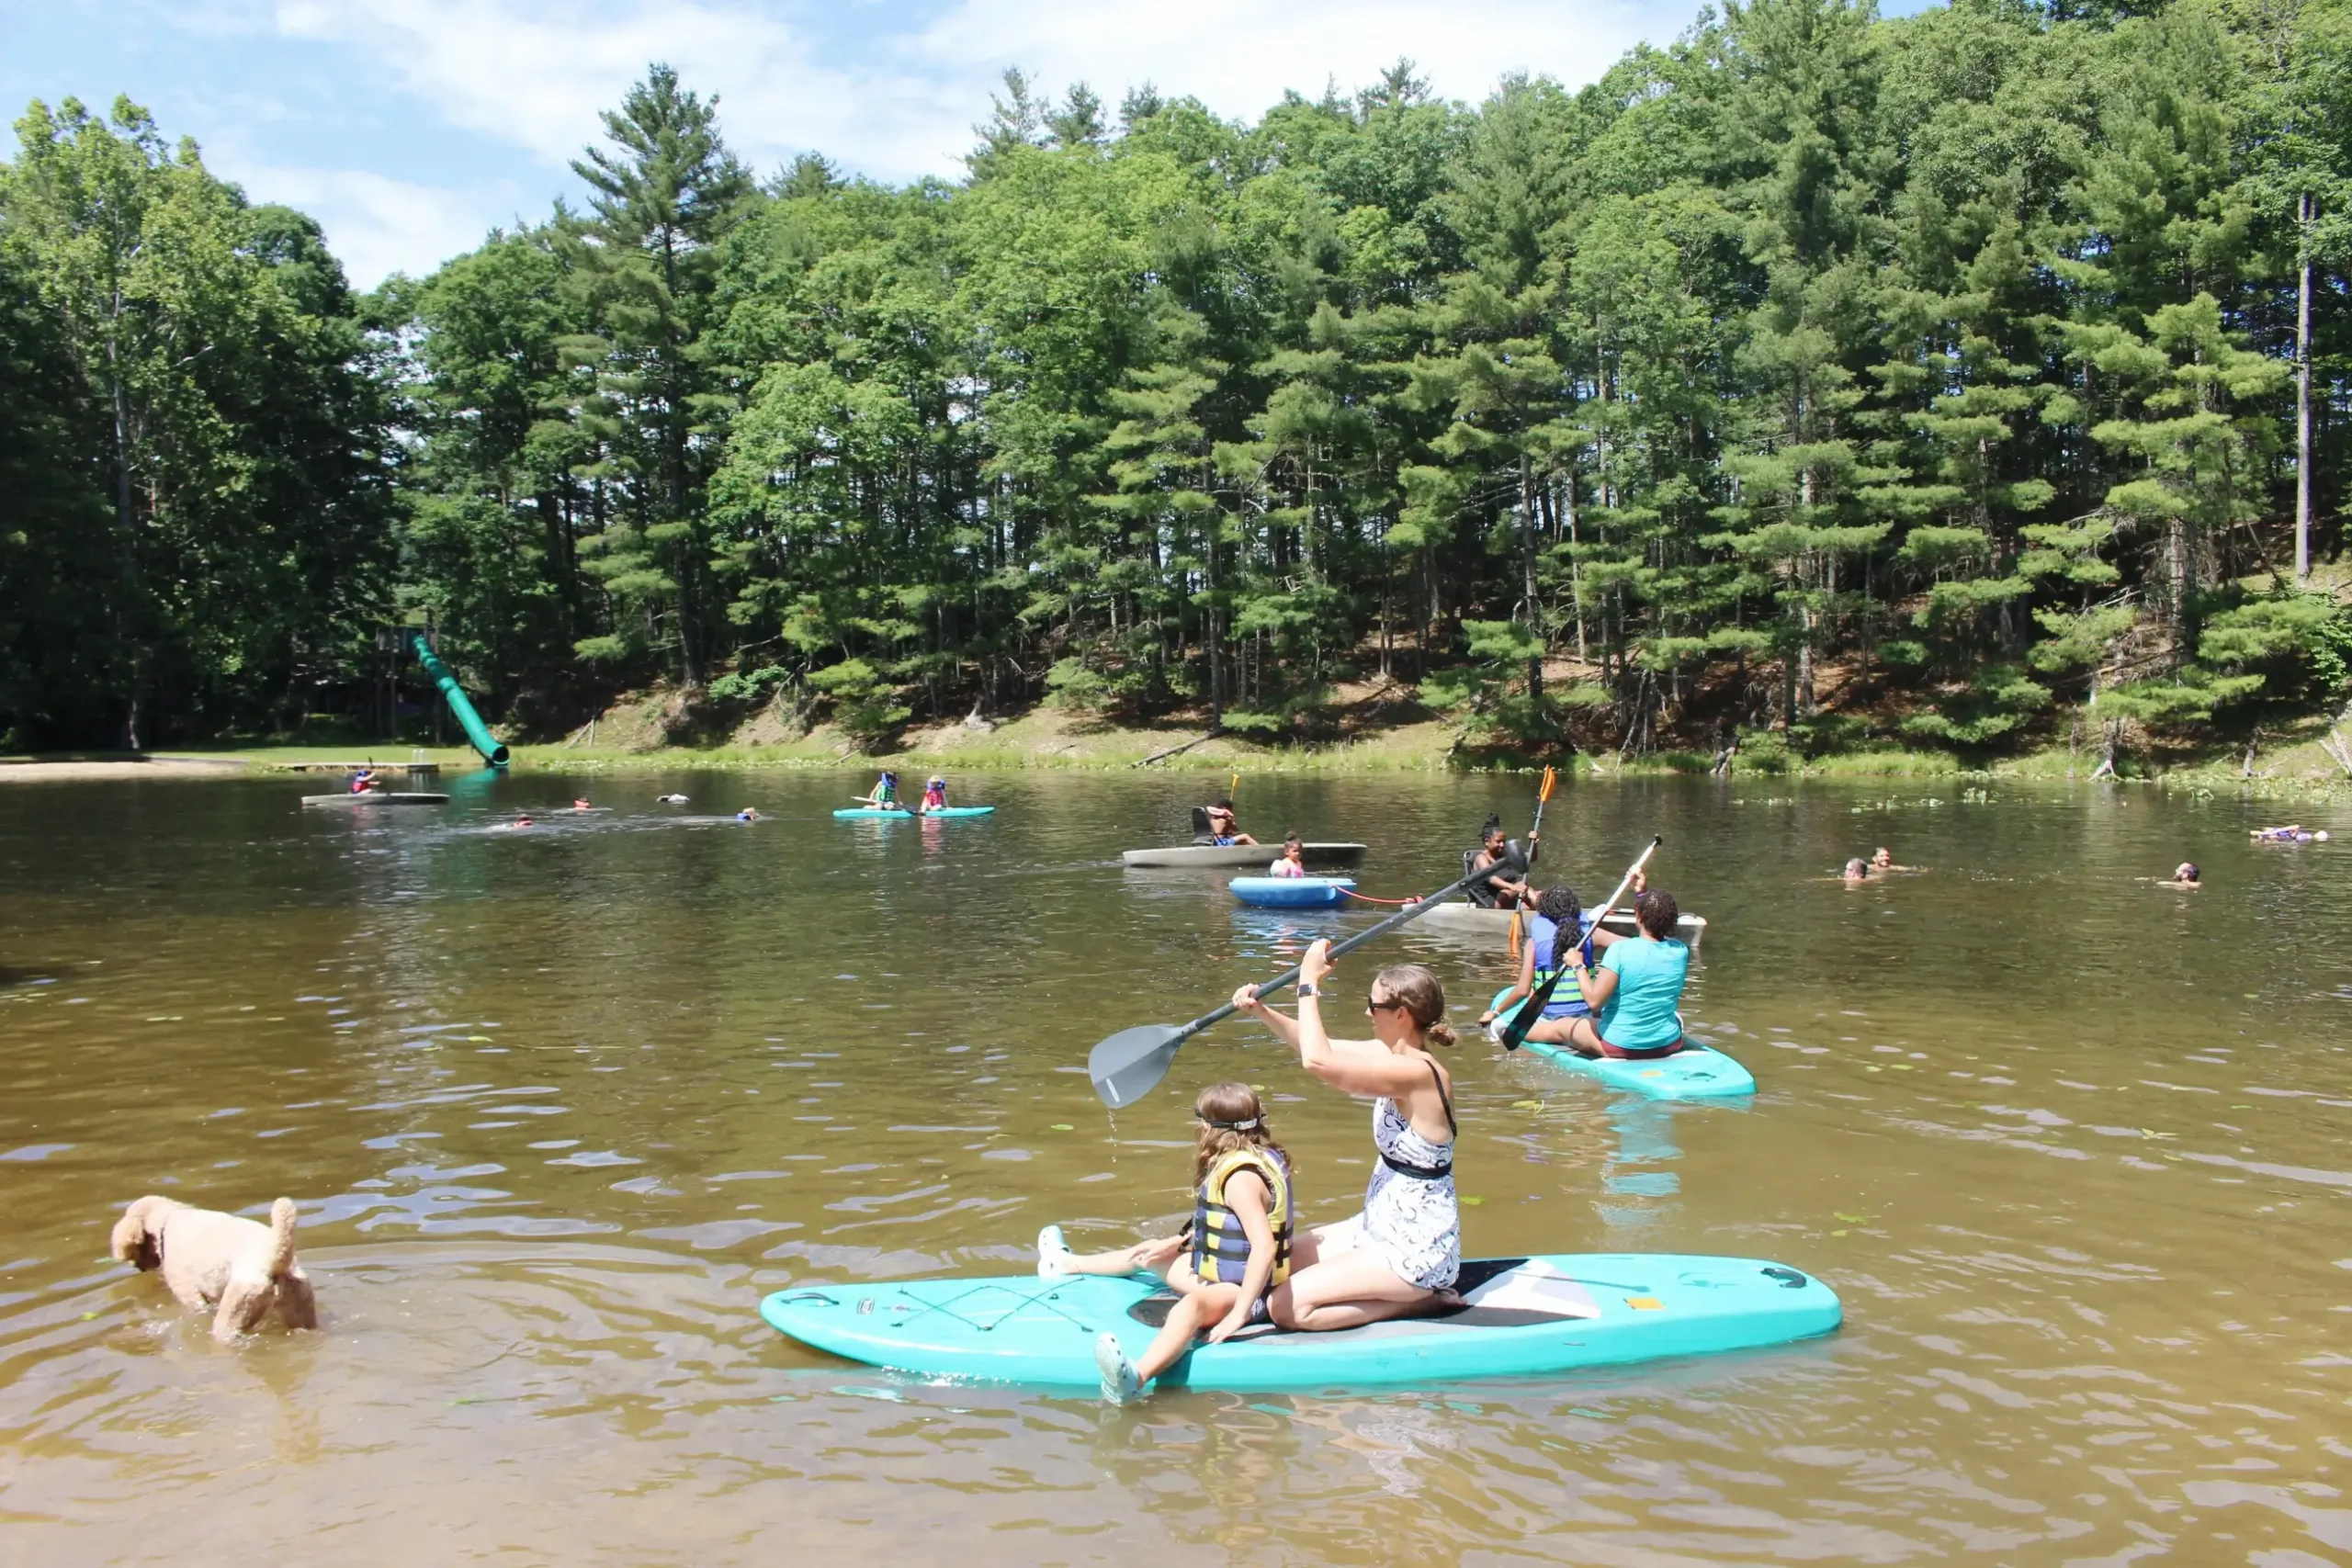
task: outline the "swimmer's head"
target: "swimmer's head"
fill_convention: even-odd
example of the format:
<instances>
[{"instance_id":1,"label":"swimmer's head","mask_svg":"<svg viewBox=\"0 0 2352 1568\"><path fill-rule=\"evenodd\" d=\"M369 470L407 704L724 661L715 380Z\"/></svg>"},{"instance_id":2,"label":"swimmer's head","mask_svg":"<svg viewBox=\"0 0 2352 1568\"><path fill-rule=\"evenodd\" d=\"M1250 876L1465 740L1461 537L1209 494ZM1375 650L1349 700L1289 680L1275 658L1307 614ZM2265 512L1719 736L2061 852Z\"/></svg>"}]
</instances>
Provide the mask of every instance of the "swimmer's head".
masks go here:
<instances>
[{"instance_id":1,"label":"swimmer's head","mask_svg":"<svg viewBox=\"0 0 2352 1568\"><path fill-rule=\"evenodd\" d=\"M2196 883L2200 880L2199 868L2193 863L2182 863L2175 871L2172 880L2177 882Z\"/></svg>"},{"instance_id":2,"label":"swimmer's head","mask_svg":"<svg viewBox=\"0 0 2352 1568\"><path fill-rule=\"evenodd\" d=\"M2313 832L2312 837L2313 841L2328 841L2331 834L2324 829Z\"/></svg>"},{"instance_id":3,"label":"swimmer's head","mask_svg":"<svg viewBox=\"0 0 2352 1568\"><path fill-rule=\"evenodd\" d=\"M1853 857L1846 863L1842 874L1846 879L1852 880L1863 879L1868 875L1869 864L1860 857Z\"/></svg>"}]
</instances>

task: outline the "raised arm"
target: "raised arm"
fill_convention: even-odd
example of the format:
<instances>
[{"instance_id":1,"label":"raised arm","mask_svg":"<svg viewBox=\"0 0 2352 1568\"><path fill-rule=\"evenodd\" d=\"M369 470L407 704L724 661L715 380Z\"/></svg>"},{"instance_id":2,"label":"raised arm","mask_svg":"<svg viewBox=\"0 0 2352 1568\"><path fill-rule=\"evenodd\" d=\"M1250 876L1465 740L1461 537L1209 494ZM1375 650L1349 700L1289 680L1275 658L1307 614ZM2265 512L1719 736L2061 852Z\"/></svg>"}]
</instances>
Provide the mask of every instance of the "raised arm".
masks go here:
<instances>
[{"instance_id":1,"label":"raised arm","mask_svg":"<svg viewBox=\"0 0 2352 1568\"><path fill-rule=\"evenodd\" d=\"M1302 1064L1313 1076L1350 1095L1363 1097L1409 1095L1428 1084L1428 1069L1376 1043L1336 1042L1329 1038L1319 1013L1321 986L1332 972L1327 938L1312 942L1301 963L1296 1040Z\"/></svg>"}]
</instances>

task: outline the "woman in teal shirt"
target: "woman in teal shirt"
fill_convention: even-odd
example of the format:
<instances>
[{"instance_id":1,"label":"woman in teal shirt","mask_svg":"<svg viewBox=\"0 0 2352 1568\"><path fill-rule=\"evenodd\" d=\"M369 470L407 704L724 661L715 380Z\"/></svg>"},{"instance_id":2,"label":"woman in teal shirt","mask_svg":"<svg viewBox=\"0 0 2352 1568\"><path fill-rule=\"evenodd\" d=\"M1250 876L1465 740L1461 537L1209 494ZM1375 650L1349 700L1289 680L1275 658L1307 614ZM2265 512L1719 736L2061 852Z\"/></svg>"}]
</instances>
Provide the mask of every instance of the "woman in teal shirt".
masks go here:
<instances>
[{"instance_id":1,"label":"woman in teal shirt","mask_svg":"<svg viewBox=\"0 0 2352 1568\"><path fill-rule=\"evenodd\" d=\"M1689 948L1673 935L1680 915L1674 897L1659 889L1640 893L1634 907L1640 936L1608 946L1595 967L1584 966L1580 953L1572 948L1571 973L1594 1017L1572 1020L1565 1043L1582 1055L1643 1059L1671 1055L1686 1048L1679 1006L1687 978Z\"/></svg>"}]
</instances>

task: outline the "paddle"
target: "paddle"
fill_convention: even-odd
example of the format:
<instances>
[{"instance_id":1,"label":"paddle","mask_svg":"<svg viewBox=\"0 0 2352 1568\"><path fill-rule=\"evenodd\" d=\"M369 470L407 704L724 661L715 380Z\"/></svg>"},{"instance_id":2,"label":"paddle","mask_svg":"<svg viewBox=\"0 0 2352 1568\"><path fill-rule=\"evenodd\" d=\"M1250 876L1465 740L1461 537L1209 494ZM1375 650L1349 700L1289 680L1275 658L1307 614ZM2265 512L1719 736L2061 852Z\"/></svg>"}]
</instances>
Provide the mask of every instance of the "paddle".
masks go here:
<instances>
[{"instance_id":1,"label":"paddle","mask_svg":"<svg viewBox=\"0 0 2352 1568\"><path fill-rule=\"evenodd\" d=\"M1529 840L1527 856L1521 878L1523 886L1532 887L1533 868L1540 854L1540 831L1544 808L1555 781L1555 771L1548 765L1544 773ZM1509 950L1515 959L1518 953L1524 906L1523 900L1513 911L1510 932Z\"/></svg>"},{"instance_id":2,"label":"paddle","mask_svg":"<svg viewBox=\"0 0 2352 1568\"><path fill-rule=\"evenodd\" d=\"M1098 1043L1090 1055L1087 1071L1100 1098L1114 1111L1136 1101L1164 1080L1177 1050L1185 1040L1232 1015L1238 1010L1229 1002L1182 1026L1146 1025L1125 1030ZM1429 912L1446 898L1506 869L1499 863L1474 873L1329 948L1329 956L1334 959ZM1258 987L1260 996L1267 996L1296 981L1301 970L1295 966Z\"/></svg>"},{"instance_id":3,"label":"paddle","mask_svg":"<svg viewBox=\"0 0 2352 1568\"><path fill-rule=\"evenodd\" d=\"M1555 950L1553 973L1512 1014L1502 1033L1501 1042L1507 1051L1517 1050L1542 1016L1562 976L1568 971L1564 953ZM1595 931L1617 905L1634 877L1663 840L1661 834L1654 838L1628 869L1606 904L1593 919L1592 927ZM1561 939L1555 935L1555 948Z\"/></svg>"}]
</instances>

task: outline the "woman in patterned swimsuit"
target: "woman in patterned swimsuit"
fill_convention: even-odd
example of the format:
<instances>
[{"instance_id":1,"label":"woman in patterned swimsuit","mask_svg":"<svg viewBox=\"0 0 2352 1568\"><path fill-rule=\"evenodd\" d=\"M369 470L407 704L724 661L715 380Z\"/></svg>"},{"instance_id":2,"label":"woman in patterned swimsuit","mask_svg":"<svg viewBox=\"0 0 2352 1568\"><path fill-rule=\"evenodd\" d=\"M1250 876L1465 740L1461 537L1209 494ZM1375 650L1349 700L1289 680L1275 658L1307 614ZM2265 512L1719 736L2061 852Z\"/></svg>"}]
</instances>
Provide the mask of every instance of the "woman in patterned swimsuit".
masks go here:
<instances>
[{"instance_id":1,"label":"woman in patterned swimsuit","mask_svg":"<svg viewBox=\"0 0 2352 1568\"><path fill-rule=\"evenodd\" d=\"M1317 942L1302 960L1296 1020L1271 1010L1249 986L1235 993L1235 1007L1256 1016L1298 1053L1307 1071L1344 1093L1374 1100L1373 1131L1378 1155L1361 1214L1295 1236L1292 1276L1268 1297L1269 1314L1283 1327L1311 1332L1342 1329L1421 1311L1450 1293L1460 1266L1459 1209L1452 1166L1455 1130L1448 1076L1427 1049L1430 1043L1451 1045L1454 1037L1443 1021L1444 994L1434 976L1419 965L1394 965L1376 974L1366 1000L1374 1040L1333 1041L1319 1015L1320 985L1331 972L1328 942Z\"/></svg>"}]
</instances>

